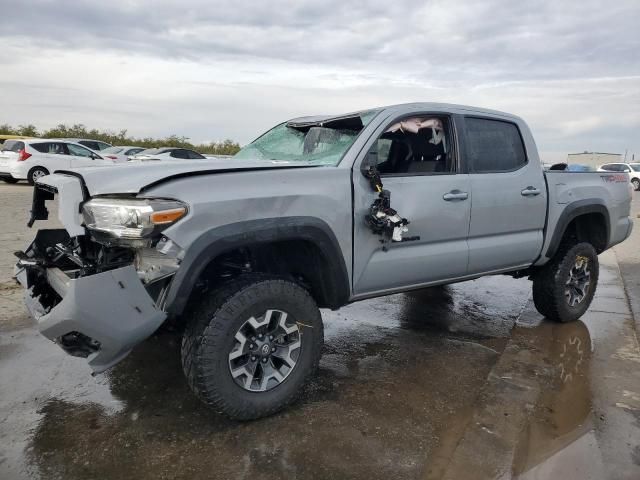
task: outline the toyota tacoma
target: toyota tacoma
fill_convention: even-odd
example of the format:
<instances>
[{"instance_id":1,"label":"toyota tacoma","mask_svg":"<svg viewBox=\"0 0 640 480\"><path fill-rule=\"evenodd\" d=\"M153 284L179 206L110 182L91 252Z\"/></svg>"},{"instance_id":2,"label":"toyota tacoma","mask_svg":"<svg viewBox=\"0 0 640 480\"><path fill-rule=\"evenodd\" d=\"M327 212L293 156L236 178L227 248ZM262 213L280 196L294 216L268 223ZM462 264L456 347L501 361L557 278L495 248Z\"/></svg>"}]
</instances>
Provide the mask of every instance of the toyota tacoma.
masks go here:
<instances>
[{"instance_id":1,"label":"toyota tacoma","mask_svg":"<svg viewBox=\"0 0 640 480\"><path fill-rule=\"evenodd\" d=\"M25 252L17 252L16 279L26 288L26 304L41 333L70 354L86 358L94 373L109 369L167 321L182 326L181 360L189 386L204 402L234 419L250 419L272 414L292 402L319 364L324 337L320 308L336 309L363 299L499 274L531 278L535 307L550 320L562 322L576 321L588 308L598 283L598 254L625 240L631 232L629 179L625 173L544 171L530 129L520 117L481 108L416 102L341 115L298 118L275 126L229 159L118 165L110 169L84 168L57 171L36 181L29 225L48 218L48 201L56 201L62 229L39 230Z\"/></svg>"}]
</instances>

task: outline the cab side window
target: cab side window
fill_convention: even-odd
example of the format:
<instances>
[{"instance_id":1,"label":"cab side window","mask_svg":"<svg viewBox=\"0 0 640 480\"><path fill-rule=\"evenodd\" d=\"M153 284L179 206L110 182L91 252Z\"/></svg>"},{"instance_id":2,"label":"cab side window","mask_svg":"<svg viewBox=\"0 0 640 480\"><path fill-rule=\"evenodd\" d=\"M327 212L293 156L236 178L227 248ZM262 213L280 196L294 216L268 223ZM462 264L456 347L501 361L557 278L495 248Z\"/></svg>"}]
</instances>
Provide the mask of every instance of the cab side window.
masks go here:
<instances>
[{"instance_id":1,"label":"cab side window","mask_svg":"<svg viewBox=\"0 0 640 480\"><path fill-rule=\"evenodd\" d=\"M68 151L64 143L54 142L42 142L31 144L31 147L39 152L49 154L64 155L68 155Z\"/></svg>"},{"instance_id":2,"label":"cab side window","mask_svg":"<svg viewBox=\"0 0 640 480\"><path fill-rule=\"evenodd\" d=\"M70 155L78 156L83 157L91 157L95 154L89 150L85 148L78 145L68 144L67 143L67 147Z\"/></svg>"},{"instance_id":3,"label":"cab side window","mask_svg":"<svg viewBox=\"0 0 640 480\"><path fill-rule=\"evenodd\" d=\"M380 175L425 175L455 173L452 153L448 118L428 116L424 115L402 119L390 125L371 148L369 152L369 157L377 166Z\"/></svg>"},{"instance_id":4,"label":"cab side window","mask_svg":"<svg viewBox=\"0 0 640 480\"><path fill-rule=\"evenodd\" d=\"M527 159L523 142L518 127L514 124L509 122L482 118L465 117L465 129L467 141L467 150L471 171L475 173L484 173L507 172L516 170L527 164Z\"/></svg>"},{"instance_id":5,"label":"cab side window","mask_svg":"<svg viewBox=\"0 0 640 480\"><path fill-rule=\"evenodd\" d=\"M176 158L185 159L189 158L186 150L180 149L175 149L177 150L173 150L170 154L171 157Z\"/></svg>"}]
</instances>

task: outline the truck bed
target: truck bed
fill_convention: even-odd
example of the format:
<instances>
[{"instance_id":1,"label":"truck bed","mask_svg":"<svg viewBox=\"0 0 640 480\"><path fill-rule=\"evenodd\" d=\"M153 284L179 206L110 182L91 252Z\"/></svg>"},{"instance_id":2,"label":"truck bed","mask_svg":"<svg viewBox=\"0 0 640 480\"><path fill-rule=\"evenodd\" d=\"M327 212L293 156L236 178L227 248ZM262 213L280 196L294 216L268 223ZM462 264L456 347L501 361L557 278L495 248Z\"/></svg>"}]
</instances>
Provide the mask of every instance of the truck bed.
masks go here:
<instances>
[{"instance_id":1,"label":"truck bed","mask_svg":"<svg viewBox=\"0 0 640 480\"><path fill-rule=\"evenodd\" d=\"M571 214L579 211L584 206L596 204L601 205L603 214L608 212L609 226L608 248L624 240L628 235L632 226L630 218L630 197L632 193L632 188L627 173L589 172L571 172L550 170L544 172L548 196L548 207L545 232L545 239L541 256L535 264L539 265L545 263L549 258L546 254L553 251L554 231L563 231L563 223L568 223Z\"/></svg>"}]
</instances>

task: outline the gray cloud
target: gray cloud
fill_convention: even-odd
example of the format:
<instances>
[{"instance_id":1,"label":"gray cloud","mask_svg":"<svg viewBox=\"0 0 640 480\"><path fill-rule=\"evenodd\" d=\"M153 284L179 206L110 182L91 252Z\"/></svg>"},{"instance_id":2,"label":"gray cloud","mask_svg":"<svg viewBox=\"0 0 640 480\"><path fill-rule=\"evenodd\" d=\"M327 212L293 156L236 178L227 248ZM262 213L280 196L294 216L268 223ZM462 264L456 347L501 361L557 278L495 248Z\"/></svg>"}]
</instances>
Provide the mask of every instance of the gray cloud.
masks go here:
<instances>
[{"instance_id":1,"label":"gray cloud","mask_svg":"<svg viewBox=\"0 0 640 480\"><path fill-rule=\"evenodd\" d=\"M146 134L187 125L198 135L210 135L198 122L215 123L217 131L248 141L254 131L291 114L314 113L311 109L335 107L334 111L412 100L443 100L512 110L528 118L549 150L558 151L605 144L619 151L625 144L640 151L640 142L635 138L640 119L633 106L640 104L640 40L637 24L640 6L636 0L621 0L607 4L593 0L512 2L503 0L457 1L434 0L423 2L376 0L367 2L274 0L267 2L193 0L148 2L115 0L109 2L26 0L19 2L0 1L4 13L0 19L0 62L2 66L0 100L6 108L0 111L0 121L37 113L43 121L57 123L50 115L36 110L32 97L20 111L21 97L35 88L73 88L73 93L35 94L36 100L53 105L68 104L59 110L60 116L110 125L126 120L132 111L149 121L137 127ZM255 106L263 111L235 130L228 125L235 112L244 110L242 117ZM24 70L27 56L44 72L21 81ZM190 112L188 119L161 116L168 109L186 110ZM102 64L106 70L104 78L94 74ZM83 75L77 61L87 66Z\"/></svg>"},{"instance_id":2,"label":"gray cloud","mask_svg":"<svg viewBox=\"0 0 640 480\"><path fill-rule=\"evenodd\" d=\"M203 61L234 57L260 58L348 66L374 65L376 69L403 68L414 74L430 74L443 81L450 81L463 71L466 78L553 78L592 75L605 67L610 75L632 71L639 74L637 20L640 10L636 1L623 0L605 5L598 1L564 2L543 1L517 2L495 0L457 2L437 1L420 2L398 1L347 2L332 0L321 2L276 0L267 2L225 1L163 1L159 2L46 0L27 0L11 3L10 14L0 19L2 37L70 49L105 49Z\"/></svg>"}]
</instances>

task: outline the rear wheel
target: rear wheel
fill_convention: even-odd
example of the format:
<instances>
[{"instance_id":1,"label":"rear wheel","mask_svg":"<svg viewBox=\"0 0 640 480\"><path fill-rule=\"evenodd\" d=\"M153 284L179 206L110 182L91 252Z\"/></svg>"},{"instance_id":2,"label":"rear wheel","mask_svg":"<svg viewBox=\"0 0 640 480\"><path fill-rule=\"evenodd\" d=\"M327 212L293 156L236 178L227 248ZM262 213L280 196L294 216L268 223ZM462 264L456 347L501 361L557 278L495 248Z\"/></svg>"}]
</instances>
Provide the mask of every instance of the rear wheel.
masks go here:
<instances>
[{"instance_id":1,"label":"rear wheel","mask_svg":"<svg viewBox=\"0 0 640 480\"><path fill-rule=\"evenodd\" d=\"M579 243L573 246L569 245L563 246L553 259L540 270L533 278L533 298L536 309L548 319L560 322L568 322L576 320L582 316L588 308L595 294L599 273L599 266L597 254L593 246L588 243Z\"/></svg>"},{"instance_id":2,"label":"rear wheel","mask_svg":"<svg viewBox=\"0 0 640 480\"><path fill-rule=\"evenodd\" d=\"M48 170L43 167L34 167L29 171L28 176L28 180L29 184L34 185L36 181L37 180L42 177L49 174Z\"/></svg>"},{"instance_id":3,"label":"rear wheel","mask_svg":"<svg viewBox=\"0 0 640 480\"><path fill-rule=\"evenodd\" d=\"M182 345L182 364L190 387L203 401L231 418L243 420L258 418L272 414L293 402L301 392L303 386L318 367L323 339L323 327L320 313L311 295L296 283L279 278L260 276L246 276L235 280L198 306L184 333Z\"/></svg>"},{"instance_id":4,"label":"rear wheel","mask_svg":"<svg viewBox=\"0 0 640 480\"><path fill-rule=\"evenodd\" d=\"M3 177L2 180L7 183L12 184L14 184L18 182L19 180L15 178L11 177Z\"/></svg>"},{"instance_id":5,"label":"rear wheel","mask_svg":"<svg viewBox=\"0 0 640 480\"><path fill-rule=\"evenodd\" d=\"M634 190L639 191L640 189L640 179L636 178L633 178L631 181L634 187Z\"/></svg>"}]
</instances>

